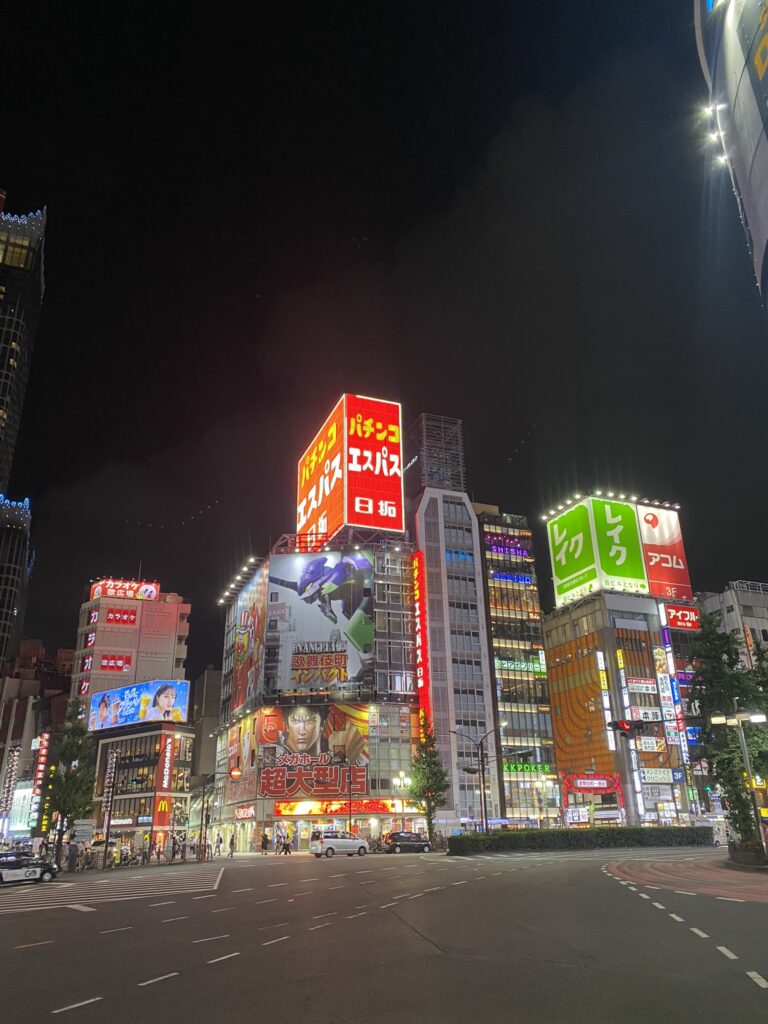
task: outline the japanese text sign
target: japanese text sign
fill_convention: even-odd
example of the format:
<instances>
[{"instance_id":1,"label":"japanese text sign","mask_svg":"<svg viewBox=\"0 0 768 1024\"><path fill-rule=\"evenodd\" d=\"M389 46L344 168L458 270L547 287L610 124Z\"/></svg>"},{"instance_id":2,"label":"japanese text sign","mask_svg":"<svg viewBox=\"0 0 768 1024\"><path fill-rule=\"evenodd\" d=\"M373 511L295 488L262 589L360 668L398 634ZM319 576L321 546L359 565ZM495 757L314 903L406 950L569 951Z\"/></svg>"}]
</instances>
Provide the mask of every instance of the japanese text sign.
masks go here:
<instances>
[{"instance_id":1,"label":"japanese text sign","mask_svg":"<svg viewBox=\"0 0 768 1024\"><path fill-rule=\"evenodd\" d=\"M263 768L259 778L259 795L263 797L290 798L298 796L325 798L348 796L365 796L368 792L368 765L351 765L333 764L330 754L310 755L305 753L280 757L277 765Z\"/></svg>"},{"instance_id":2,"label":"japanese text sign","mask_svg":"<svg viewBox=\"0 0 768 1024\"><path fill-rule=\"evenodd\" d=\"M581 502L547 523L557 607L576 600L597 589L597 569L592 534L590 511L586 502Z\"/></svg>"},{"instance_id":3,"label":"japanese text sign","mask_svg":"<svg viewBox=\"0 0 768 1024\"><path fill-rule=\"evenodd\" d=\"M651 594L658 597L687 600L692 598L692 590L678 514L677 510L640 505L637 508L645 563Z\"/></svg>"},{"instance_id":4,"label":"japanese text sign","mask_svg":"<svg viewBox=\"0 0 768 1024\"><path fill-rule=\"evenodd\" d=\"M401 410L399 403L344 393L298 463L297 480L297 534L317 537L317 547L345 525L398 532L404 531L404 513L402 467Z\"/></svg>"},{"instance_id":5,"label":"japanese text sign","mask_svg":"<svg viewBox=\"0 0 768 1024\"><path fill-rule=\"evenodd\" d=\"M666 613L670 629L684 630L689 631L700 629L700 616L699 609L693 606L687 606L672 604L666 604Z\"/></svg>"},{"instance_id":6,"label":"japanese text sign","mask_svg":"<svg viewBox=\"0 0 768 1024\"><path fill-rule=\"evenodd\" d=\"M151 582L130 580L102 579L93 584L90 589L90 601L103 597L139 600L157 600L160 592L160 586L158 582Z\"/></svg>"}]
</instances>

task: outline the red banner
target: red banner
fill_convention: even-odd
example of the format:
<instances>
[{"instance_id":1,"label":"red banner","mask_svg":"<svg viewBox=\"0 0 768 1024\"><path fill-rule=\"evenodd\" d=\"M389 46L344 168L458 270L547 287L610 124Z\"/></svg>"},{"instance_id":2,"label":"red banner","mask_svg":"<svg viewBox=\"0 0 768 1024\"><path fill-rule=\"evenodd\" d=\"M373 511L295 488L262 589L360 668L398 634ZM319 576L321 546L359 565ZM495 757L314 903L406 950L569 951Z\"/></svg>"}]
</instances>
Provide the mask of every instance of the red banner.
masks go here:
<instances>
[{"instance_id":1,"label":"red banner","mask_svg":"<svg viewBox=\"0 0 768 1024\"><path fill-rule=\"evenodd\" d=\"M364 528L388 530L400 532L404 530L404 511L402 469L401 408L399 403L348 394L346 398L347 504L346 524Z\"/></svg>"},{"instance_id":2,"label":"red banner","mask_svg":"<svg viewBox=\"0 0 768 1024\"><path fill-rule=\"evenodd\" d=\"M693 595L678 514L676 510L638 504L637 509L645 563L651 596L675 599L691 599Z\"/></svg>"},{"instance_id":3,"label":"red banner","mask_svg":"<svg viewBox=\"0 0 768 1024\"><path fill-rule=\"evenodd\" d=\"M261 771L259 781L259 795L265 797L287 798L296 797L324 798L368 795L368 766L333 764L329 755L322 754L318 756L296 755L282 758L277 766L266 767Z\"/></svg>"}]
</instances>

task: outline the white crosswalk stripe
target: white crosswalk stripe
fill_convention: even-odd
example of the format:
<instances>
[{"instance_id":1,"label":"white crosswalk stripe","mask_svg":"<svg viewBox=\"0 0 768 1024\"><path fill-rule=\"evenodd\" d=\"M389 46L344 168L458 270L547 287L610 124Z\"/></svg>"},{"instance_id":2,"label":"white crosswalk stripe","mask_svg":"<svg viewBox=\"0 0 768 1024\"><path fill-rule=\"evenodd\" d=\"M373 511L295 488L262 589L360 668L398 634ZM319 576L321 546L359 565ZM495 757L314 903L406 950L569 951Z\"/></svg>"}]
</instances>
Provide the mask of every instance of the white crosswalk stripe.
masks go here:
<instances>
[{"instance_id":1,"label":"white crosswalk stripe","mask_svg":"<svg viewBox=\"0 0 768 1024\"><path fill-rule=\"evenodd\" d=\"M223 867L208 865L174 869L148 869L146 875L136 879L114 874L107 879L89 879L71 883L55 881L38 885L10 886L0 888L0 915L59 908L77 904L90 906L104 902L145 898L195 892L210 892L217 889L223 871Z\"/></svg>"}]
</instances>

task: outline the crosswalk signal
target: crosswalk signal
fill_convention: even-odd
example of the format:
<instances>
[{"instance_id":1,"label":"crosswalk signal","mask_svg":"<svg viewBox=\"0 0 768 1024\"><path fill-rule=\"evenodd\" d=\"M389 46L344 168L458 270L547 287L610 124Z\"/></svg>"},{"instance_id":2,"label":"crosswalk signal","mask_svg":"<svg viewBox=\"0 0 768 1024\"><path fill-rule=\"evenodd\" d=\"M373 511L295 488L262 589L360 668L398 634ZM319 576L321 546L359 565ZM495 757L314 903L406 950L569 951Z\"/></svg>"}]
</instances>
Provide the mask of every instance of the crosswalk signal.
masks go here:
<instances>
[{"instance_id":1,"label":"crosswalk signal","mask_svg":"<svg viewBox=\"0 0 768 1024\"><path fill-rule=\"evenodd\" d=\"M632 739L636 735L645 733L646 729L646 723L641 721L633 721L622 719L623 720L611 721L608 726L625 738Z\"/></svg>"}]
</instances>

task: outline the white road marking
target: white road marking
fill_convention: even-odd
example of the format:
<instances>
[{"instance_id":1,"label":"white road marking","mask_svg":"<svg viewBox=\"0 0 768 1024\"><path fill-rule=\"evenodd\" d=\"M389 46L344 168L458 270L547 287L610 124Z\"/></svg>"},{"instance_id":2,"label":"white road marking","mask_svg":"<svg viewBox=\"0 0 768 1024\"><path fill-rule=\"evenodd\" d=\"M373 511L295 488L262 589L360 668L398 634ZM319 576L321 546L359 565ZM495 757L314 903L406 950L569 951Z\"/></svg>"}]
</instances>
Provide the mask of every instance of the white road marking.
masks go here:
<instances>
[{"instance_id":1,"label":"white road marking","mask_svg":"<svg viewBox=\"0 0 768 1024\"><path fill-rule=\"evenodd\" d=\"M741 903L746 901L744 899L740 899L717 896L716 899L723 901L736 902Z\"/></svg>"},{"instance_id":2,"label":"white road marking","mask_svg":"<svg viewBox=\"0 0 768 1024\"><path fill-rule=\"evenodd\" d=\"M311 894L314 892L312 891L302 891L304 892L299 892L294 894L294 898L306 895Z\"/></svg>"},{"instance_id":3,"label":"white road marking","mask_svg":"<svg viewBox=\"0 0 768 1024\"><path fill-rule=\"evenodd\" d=\"M367 912L366 911L362 911L362 912L347 916L347 919L351 919L360 917L361 916L366 916Z\"/></svg>"},{"instance_id":4,"label":"white road marking","mask_svg":"<svg viewBox=\"0 0 768 1024\"><path fill-rule=\"evenodd\" d=\"M493 873L493 875L494 877L502 874L503 872L499 871L501 872L497 872Z\"/></svg>"},{"instance_id":5,"label":"white road marking","mask_svg":"<svg viewBox=\"0 0 768 1024\"><path fill-rule=\"evenodd\" d=\"M57 1014L97 1002L102 1000L103 997L93 997L93 998L74 1004L73 1004L51 1011L51 1014Z\"/></svg>"},{"instance_id":6,"label":"white road marking","mask_svg":"<svg viewBox=\"0 0 768 1024\"><path fill-rule=\"evenodd\" d=\"M444 889L444 887L442 886L435 886L437 887L432 887L425 890L425 893L427 893Z\"/></svg>"},{"instance_id":7,"label":"white road marking","mask_svg":"<svg viewBox=\"0 0 768 1024\"><path fill-rule=\"evenodd\" d=\"M83 904L71 904L67 905L70 909L74 909L78 911L85 912L90 912L95 911L95 908L87 906Z\"/></svg>"},{"instance_id":8,"label":"white road marking","mask_svg":"<svg viewBox=\"0 0 768 1024\"><path fill-rule=\"evenodd\" d=\"M698 894L694 892L692 892L680 890L673 891L677 894L681 894L694 896Z\"/></svg>"},{"instance_id":9,"label":"white road marking","mask_svg":"<svg viewBox=\"0 0 768 1024\"><path fill-rule=\"evenodd\" d=\"M451 885L456 886L456 885L467 884L467 880L461 880L463 881L459 881L452 883L451 884Z\"/></svg>"},{"instance_id":10,"label":"white road marking","mask_svg":"<svg viewBox=\"0 0 768 1024\"><path fill-rule=\"evenodd\" d=\"M179 972L174 972L161 976L139 983L137 983L137 987L144 987L155 983L164 980L177 976Z\"/></svg>"},{"instance_id":11,"label":"white road marking","mask_svg":"<svg viewBox=\"0 0 768 1024\"><path fill-rule=\"evenodd\" d=\"M403 898L407 898L412 894L406 893L405 894L401 894L392 898L395 900L398 900Z\"/></svg>"},{"instance_id":12,"label":"white road marking","mask_svg":"<svg viewBox=\"0 0 768 1024\"><path fill-rule=\"evenodd\" d=\"M343 885L338 885L331 887L329 887L329 891L338 889L343 888L346 886L342 884Z\"/></svg>"},{"instance_id":13,"label":"white road marking","mask_svg":"<svg viewBox=\"0 0 768 1024\"><path fill-rule=\"evenodd\" d=\"M356 905L355 909L361 909L368 906L367 904L362 904L364 905Z\"/></svg>"},{"instance_id":14,"label":"white road marking","mask_svg":"<svg viewBox=\"0 0 768 1024\"><path fill-rule=\"evenodd\" d=\"M341 877L346 877L346 873L343 873L339 874L334 874L328 877L336 878Z\"/></svg>"},{"instance_id":15,"label":"white road marking","mask_svg":"<svg viewBox=\"0 0 768 1024\"><path fill-rule=\"evenodd\" d=\"M14 946L13 949L22 949L31 948L54 943L56 940L46 940L42 941L26 944Z\"/></svg>"},{"instance_id":16,"label":"white road marking","mask_svg":"<svg viewBox=\"0 0 768 1024\"><path fill-rule=\"evenodd\" d=\"M638 893L639 897L648 900L650 900L650 896L644 893Z\"/></svg>"},{"instance_id":17,"label":"white road marking","mask_svg":"<svg viewBox=\"0 0 768 1024\"><path fill-rule=\"evenodd\" d=\"M637 889L635 886L629 885L628 888L632 891L637 891Z\"/></svg>"},{"instance_id":18,"label":"white road marking","mask_svg":"<svg viewBox=\"0 0 768 1024\"><path fill-rule=\"evenodd\" d=\"M336 916L338 912L330 912L325 914L317 915L313 915L313 919L318 920L323 918L332 916Z\"/></svg>"},{"instance_id":19,"label":"white road marking","mask_svg":"<svg viewBox=\"0 0 768 1024\"><path fill-rule=\"evenodd\" d=\"M217 894L209 894L205 895L192 897L194 901L195 900L199 900L209 898L215 898L213 897Z\"/></svg>"},{"instance_id":20,"label":"white road marking","mask_svg":"<svg viewBox=\"0 0 768 1024\"><path fill-rule=\"evenodd\" d=\"M373 873L373 869L364 869L363 870L359 870L355 873L361 874L362 873Z\"/></svg>"},{"instance_id":21,"label":"white road marking","mask_svg":"<svg viewBox=\"0 0 768 1024\"><path fill-rule=\"evenodd\" d=\"M267 941L261 944L265 946L272 944L283 941L290 938L290 936L283 936L276 939Z\"/></svg>"},{"instance_id":22,"label":"white road marking","mask_svg":"<svg viewBox=\"0 0 768 1024\"><path fill-rule=\"evenodd\" d=\"M660 891L661 887L650 885L645 885L645 888L656 890Z\"/></svg>"},{"instance_id":23,"label":"white road marking","mask_svg":"<svg viewBox=\"0 0 768 1024\"><path fill-rule=\"evenodd\" d=\"M110 929L101 931L100 934L108 934L128 930L132 930L133 926L125 926L123 927Z\"/></svg>"},{"instance_id":24,"label":"white road marking","mask_svg":"<svg viewBox=\"0 0 768 1024\"><path fill-rule=\"evenodd\" d=\"M380 905L380 909L390 908L388 907L396 906L396 903L392 902L384 905Z\"/></svg>"},{"instance_id":25,"label":"white road marking","mask_svg":"<svg viewBox=\"0 0 768 1024\"><path fill-rule=\"evenodd\" d=\"M669 914L669 915L671 919L675 920L677 922L684 922L684 918L672 913Z\"/></svg>"},{"instance_id":26,"label":"white road marking","mask_svg":"<svg viewBox=\"0 0 768 1024\"><path fill-rule=\"evenodd\" d=\"M425 893L419 893L408 897L409 901L410 900L422 897Z\"/></svg>"},{"instance_id":27,"label":"white road marking","mask_svg":"<svg viewBox=\"0 0 768 1024\"><path fill-rule=\"evenodd\" d=\"M746 972L747 976L757 984L760 988L764 989L768 989L768 982L758 973L754 971Z\"/></svg>"},{"instance_id":28,"label":"white road marking","mask_svg":"<svg viewBox=\"0 0 768 1024\"><path fill-rule=\"evenodd\" d=\"M313 926L309 927L309 931L317 930L324 927L332 925L331 924L331 922L323 922L323 923Z\"/></svg>"},{"instance_id":29,"label":"white road marking","mask_svg":"<svg viewBox=\"0 0 768 1024\"><path fill-rule=\"evenodd\" d=\"M476 876L478 877L474 880L480 880L485 879L489 876Z\"/></svg>"},{"instance_id":30,"label":"white road marking","mask_svg":"<svg viewBox=\"0 0 768 1024\"><path fill-rule=\"evenodd\" d=\"M657 908L662 910L666 909L664 905L659 902L653 902L653 906Z\"/></svg>"},{"instance_id":31,"label":"white road marking","mask_svg":"<svg viewBox=\"0 0 768 1024\"><path fill-rule=\"evenodd\" d=\"M223 961L240 955L240 952L235 952L207 961L208 964L211 964Z\"/></svg>"},{"instance_id":32,"label":"white road marking","mask_svg":"<svg viewBox=\"0 0 768 1024\"><path fill-rule=\"evenodd\" d=\"M233 907L226 907L224 908L218 908L213 910L212 913L217 913L229 911L237 908Z\"/></svg>"},{"instance_id":33,"label":"white road marking","mask_svg":"<svg viewBox=\"0 0 768 1024\"><path fill-rule=\"evenodd\" d=\"M735 960L739 957L731 951L728 947L722 946L716 946L717 950L728 959Z\"/></svg>"},{"instance_id":34,"label":"white road marking","mask_svg":"<svg viewBox=\"0 0 768 1024\"><path fill-rule=\"evenodd\" d=\"M193 940L193 944L197 944L209 941L213 941L229 937L229 933L215 936L202 938L203 939Z\"/></svg>"},{"instance_id":35,"label":"white road marking","mask_svg":"<svg viewBox=\"0 0 768 1024\"><path fill-rule=\"evenodd\" d=\"M708 934L697 928L691 926L690 930L695 934L701 938L706 939L710 937Z\"/></svg>"},{"instance_id":36,"label":"white road marking","mask_svg":"<svg viewBox=\"0 0 768 1024\"><path fill-rule=\"evenodd\" d=\"M278 887L287 886L288 883L284 882L280 883L273 883L268 886L269 887Z\"/></svg>"},{"instance_id":37,"label":"white road marking","mask_svg":"<svg viewBox=\"0 0 768 1024\"><path fill-rule=\"evenodd\" d=\"M303 879L299 880L304 883L306 882L319 880L315 877L311 878Z\"/></svg>"},{"instance_id":38,"label":"white road marking","mask_svg":"<svg viewBox=\"0 0 768 1024\"><path fill-rule=\"evenodd\" d=\"M154 907L168 905L175 903L175 901L166 901L162 902L150 904L147 906Z\"/></svg>"},{"instance_id":39,"label":"white road marking","mask_svg":"<svg viewBox=\"0 0 768 1024\"><path fill-rule=\"evenodd\" d=\"M169 919L165 919L160 922L162 923L168 923L180 920L187 919L188 919L188 915L183 915L185 916L176 917Z\"/></svg>"},{"instance_id":40,"label":"white road marking","mask_svg":"<svg viewBox=\"0 0 768 1024\"><path fill-rule=\"evenodd\" d=\"M257 905L273 902L277 902L277 898L271 898L269 899L262 900L257 902L256 906Z\"/></svg>"},{"instance_id":41,"label":"white road marking","mask_svg":"<svg viewBox=\"0 0 768 1024\"><path fill-rule=\"evenodd\" d=\"M233 893L239 893L247 891L253 891L253 887L248 887L242 889L232 890Z\"/></svg>"}]
</instances>

